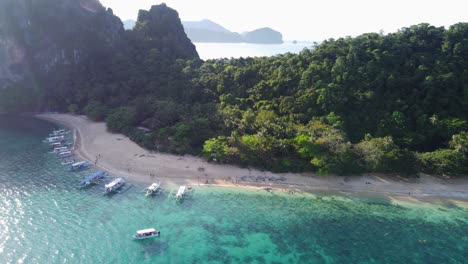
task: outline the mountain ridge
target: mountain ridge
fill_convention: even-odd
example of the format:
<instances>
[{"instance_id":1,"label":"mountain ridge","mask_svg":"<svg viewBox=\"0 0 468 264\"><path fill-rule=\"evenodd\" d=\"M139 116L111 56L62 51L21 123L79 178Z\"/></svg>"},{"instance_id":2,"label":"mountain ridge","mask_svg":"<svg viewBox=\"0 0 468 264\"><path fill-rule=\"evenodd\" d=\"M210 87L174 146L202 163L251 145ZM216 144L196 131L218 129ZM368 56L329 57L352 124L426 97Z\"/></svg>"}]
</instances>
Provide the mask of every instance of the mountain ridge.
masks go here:
<instances>
[{"instance_id":1,"label":"mountain ridge","mask_svg":"<svg viewBox=\"0 0 468 264\"><path fill-rule=\"evenodd\" d=\"M267 44L280 44L284 43L282 33L268 27L265 27L241 33L233 32L229 30L217 23L208 19L204 19L199 21L182 21L185 31L189 38L194 42L217 43L244 43ZM126 29L132 29L135 24L135 20L126 20L124 23Z\"/></svg>"}]
</instances>

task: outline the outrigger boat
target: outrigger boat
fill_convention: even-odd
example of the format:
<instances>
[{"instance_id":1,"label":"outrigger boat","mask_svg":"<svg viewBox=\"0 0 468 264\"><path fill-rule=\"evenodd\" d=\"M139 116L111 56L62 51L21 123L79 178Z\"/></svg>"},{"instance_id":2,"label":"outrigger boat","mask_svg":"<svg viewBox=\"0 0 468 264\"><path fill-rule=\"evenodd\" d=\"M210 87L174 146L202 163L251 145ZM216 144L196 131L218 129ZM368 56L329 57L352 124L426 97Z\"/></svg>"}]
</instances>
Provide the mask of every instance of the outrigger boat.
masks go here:
<instances>
[{"instance_id":1,"label":"outrigger boat","mask_svg":"<svg viewBox=\"0 0 468 264\"><path fill-rule=\"evenodd\" d=\"M44 141L45 143L49 143L51 144L61 142L65 140L65 136L62 135L60 136L47 137Z\"/></svg>"},{"instance_id":2,"label":"outrigger boat","mask_svg":"<svg viewBox=\"0 0 468 264\"><path fill-rule=\"evenodd\" d=\"M76 162L70 165L69 171L78 171L87 169L91 167L93 165L90 162L86 161L79 161L81 162Z\"/></svg>"},{"instance_id":3,"label":"outrigger boat","mask_svg":"<svg viewBox=\"0 0 468 264\"><path fill-rule=\"evenodd\" d=\"M146 190L146 196L151 196L155 194L158 190L159 189L161 184L160 185L160 181L159 183L154 183L149 186Z\"/></svg>"},{"instance_id":4,"label":"outrigger boat","mask_svg":"<svg viewBox=\"0 0 468 264\"><path fill-rule=\"evenodd\" d=\"M134 239L145 239L155 237L159 237L160 235L160 231L157 231L153 228L148 228L150 229L138 230L133 236Z\"/></svg>"},{"instance_id":5,"label":"outrigger boat","mask_svg":"<svg viewBox=\"0 0 468 264\"><path fill-rule=\"evenodd\" d=\"M57 143L52 143L51 145L52 149L58 148L59 147L63 147L62 143L60 142L55 142Z\"/></svg>"},{"instance_id":6,"label":"outrigger boat","mask_svg":"<svg viewBox=\"0 0 468 264\"><path fill-rule=\"evenodd\" d=\"M84 188L92 184L96 184L106 176L107 172L103 171L98 171L88 176L81 182L79 187L82 188Z\"/></svg>"},{"instance_id":7,"label":"outrigger boat","mask_svg":"<svg viewBox=\"0 0 468 264\"><path fill-rule=\"evenodd\" d=\"M184 195L186 190L186 186L180 186L178 191L176 195L176 199L178 200L182 199Z\"/></svg>"},{"instance_id":8,"label":"outrigger boat","mask_svg":"<svg viewBox=\"0 0 468 264\"><path fill-rule=\"evenodd\" d=\"M70 151L62 151L64 152L60 152L56 155L60 158L65 158L73 156L73 153Z\"/></svg>"},{"instance_id":9,"label":"outrigger boat","mask_svg":"<svg viewBox=\"0 0 468 264\"><path fill-rule=\"evenodd\" d=\"M120 188L125 184L125 182L124 178L118 178L116 179L115 179L111 182L105 185L105 192L106 194L114 192Z\"/></svg>"},{"instance_id":10,"label":"outrigger boat","mask_svg":"<svg viewBox=\"0 0 468 264\"><path fill-rule=\"evenodd\" d=\"M69 147L61 146L59 147L55 147L52 152L57 154L63 152L69 151L68 148Z\"/></svg>"},{"instance_id":11,"label":"outrigger boat","mask_svg":"<svg viewBox=\"0 0 468 264\"><path fill-rule=\"evenodd\" d=\"M68 131L67 131L64 129L58 129L60 130L56 130L52 131L52 133L48 135L51 137L57 136L61 136L66 134L70 132Z\"/></svg>"}]
</instances>

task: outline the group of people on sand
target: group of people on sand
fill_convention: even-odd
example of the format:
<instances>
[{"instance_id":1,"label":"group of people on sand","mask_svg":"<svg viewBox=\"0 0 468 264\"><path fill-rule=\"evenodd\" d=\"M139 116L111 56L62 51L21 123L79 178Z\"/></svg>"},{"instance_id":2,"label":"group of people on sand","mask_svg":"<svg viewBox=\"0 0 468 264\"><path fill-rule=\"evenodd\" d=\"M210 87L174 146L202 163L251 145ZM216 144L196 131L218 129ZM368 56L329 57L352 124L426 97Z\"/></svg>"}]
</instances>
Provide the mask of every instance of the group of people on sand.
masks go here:
<instances>
[{"instance_id":1,"label":"group of people on sand","mask_svg":"<svg viewBox=\"0 0 468 264\"><path fill-rule=\"evenodd\" d=\"M95 163L93 164L97 165L98 162L101 157L101 154L99 154L96 156Z\"/></svg>"}]
</instances>

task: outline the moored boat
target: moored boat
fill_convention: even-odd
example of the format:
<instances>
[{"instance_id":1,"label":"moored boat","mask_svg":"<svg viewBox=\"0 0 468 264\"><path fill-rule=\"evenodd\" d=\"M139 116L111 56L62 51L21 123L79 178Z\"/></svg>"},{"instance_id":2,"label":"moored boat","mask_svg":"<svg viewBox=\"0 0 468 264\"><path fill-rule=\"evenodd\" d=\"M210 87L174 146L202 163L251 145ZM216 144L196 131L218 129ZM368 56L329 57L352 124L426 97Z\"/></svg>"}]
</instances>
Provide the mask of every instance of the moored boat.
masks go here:
<instances>
[{"instance_id":1,"label":"moored boat","mask_svg":"<svg viewBox=\"0 0 468 264\"><path fill-rule=\"evenodd\" d=\"M105 185L105 193L110 193L114 192L120 188L125 184L125 182L124 178L116 178L111 182Z\"/></svg>"},{"instance_id":2,"label":"moored boat","mask_svg":"<svg viewBox=\"0 0 468 264\"><path fill-rule=\"evenodd\" d=\"M179 200L183 198L186 190L186 186L180 186L178 191L176 195L176 199Z\"/></svg>"},{"instance_id":3,"label":"moored boat","mask_svg":"<svg viewBox=\"0 0 468 264\"><path fill-rule=\"evenodd\" d=\"M69 151L68 147L62 146L58 147L55 147L52 151L52 152L57 154L58 153Z\"/></svg>"},{"instance_id":4,"label":"moored boat","mask_svg":"<svg viewBox=\"0 0 468 264\"><path fill-rule=\"evenodd\" d=\"M92 165L93 164L87 161L79 161L81 162L76 162L70 165L69 170L72 171L78 171L87 169L91 167Z\"/></svg>"},{"instance_id":5,"label":"moored boat","mask_svg":"<svg viewBox=\"0 0 468 264\"><path fill-rule=\"evenodd\" d=\"M64 129L60 129L52 131L52 133L48 135L51 137L58 136L62 136L70 132L68 131L67 131Z\"/></svg>"},{"instance_id":6,"label":"moored boat","mask_svg":"<svg viewBox=\"0 0 468 264\"><path fill-rule=\"evenodd\" d=\"M65 140L65 136L61 135L63 136L57 136L47 137L44 141L45 143L49 143L51 144L61 142Z\"/></svg>"},{"instance_id":7,"label":"moored boat","mask_svg":"<svg viewBox=\"0 0 468 264\"><path fill-rule=\"evenodd\" d=\"M80 184L80 188L83 188L89 186L89 185L98 183L101 180L106 176L107 172L103 171L98 171L86 177Z\"/></svg>"},{"instance_id":8,"label":"moored boat","mask_svg":"<svg viewBox=\"0 0 468 264\"><path fill-rule=\"evenodd\" d=\"M64 152L60 152L56 155L60 158L67 158L73 156L73 153L70 151L62 151Z\"/></svg>"},{"instance_id":9,"label":"moored boat","mask_svg":"<svg viewBox=\"0 0 468 264\"><path fill-rule=\"evenodd\" d=\"M160 231L158 231L153 228L149 228L149 229L138 230L133 236L134 239L145 239L155 237L159 237L160 235Z\"/></svg>"},{"instance_id":10,"label":"moored boat","mask_svg":"<svg viewBox=\"0 0 468 264\"><path fill-rule=\"evenodd\" d=\"M160 182L158 183L154 183L149 186L146 190L146 196L151 196L155 194L158 190L160 187Z\"/></svg>"},{"instance_id":11,"label":"moored boat","mask_svg":"<svg viewBox=\"0 0 468 264\"><path fill-rule=\"evenodd\" d=\"M52 150L53 149L60 147L63 147L63 144L60 142L55 142L57 143L52 143L51 146Z\"/></svg>"}]
</instances>

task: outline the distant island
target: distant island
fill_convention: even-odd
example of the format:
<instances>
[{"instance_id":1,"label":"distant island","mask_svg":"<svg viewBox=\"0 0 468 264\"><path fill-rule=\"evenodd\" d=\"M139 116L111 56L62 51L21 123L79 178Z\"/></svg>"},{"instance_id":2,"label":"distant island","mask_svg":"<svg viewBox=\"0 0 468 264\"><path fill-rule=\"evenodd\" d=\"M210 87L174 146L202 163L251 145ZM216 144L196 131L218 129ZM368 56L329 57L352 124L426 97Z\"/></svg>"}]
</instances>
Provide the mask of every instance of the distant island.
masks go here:
<instances>
[{"instance_id":1,"label":"distant island","mask_svg":"<svg viewBox=\"0 0 468 264\"><path fill-rule=\"evenodd\" d=\"M283 44L283 37L281 33L277 31L267 27L241 33L233 32L210 20L206 19L199 21L188 21L182 22L187 36L194 42L221 43L246 43L269 44ZM127 20L123 22L125 29L130 30L135 26L135 20Z\"/></svg>"}]
</instances>

